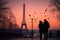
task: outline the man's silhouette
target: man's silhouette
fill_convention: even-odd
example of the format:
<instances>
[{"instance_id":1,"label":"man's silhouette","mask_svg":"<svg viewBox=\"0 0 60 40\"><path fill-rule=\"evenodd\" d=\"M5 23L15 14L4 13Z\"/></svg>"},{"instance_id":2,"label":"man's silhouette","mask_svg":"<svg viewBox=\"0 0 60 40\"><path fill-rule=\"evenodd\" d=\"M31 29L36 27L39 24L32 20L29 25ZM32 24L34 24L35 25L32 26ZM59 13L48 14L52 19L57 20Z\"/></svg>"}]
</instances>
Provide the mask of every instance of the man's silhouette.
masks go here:
<instances>
[{"instance_id":1,"label":"man's silhouette","mask_svg":"<svg viewBox=\"0 0 60 40\"><path fill-rule=\"evenodd\" d=\"M42 40L42 35L44 31L43 26L43 22L41 21L40 20L38 25L40 36L40 40Z\"/></svg>"},{"instance_id":2,"label":"man's silhouette","mask_svg":"<svg viewBox=\"0 0 60 40\"><path fill-rule=\"evenodd\" d=\"M50 26L49 22L45 19L44 20L44 25L43 23L44 29L44 39L47 40L48 38L48 30Z\"/></svg>"}]
</instances>

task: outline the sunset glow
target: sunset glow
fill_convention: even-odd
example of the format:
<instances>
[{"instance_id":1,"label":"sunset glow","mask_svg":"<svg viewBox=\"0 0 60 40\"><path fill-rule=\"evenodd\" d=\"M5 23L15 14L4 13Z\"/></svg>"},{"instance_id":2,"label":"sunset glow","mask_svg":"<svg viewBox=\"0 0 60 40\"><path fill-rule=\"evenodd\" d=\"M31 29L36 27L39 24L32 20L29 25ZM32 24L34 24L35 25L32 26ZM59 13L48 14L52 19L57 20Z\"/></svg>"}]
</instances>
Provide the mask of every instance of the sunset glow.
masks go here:
<instances>
[{"instance_id":1,"label":"sunset glow","mask_svg":"<svg viewBox=\"0 0 60 40\"><path fill-rule=\"evenodd\" d=\"M49 22L51 27L49 28L54 29L60 29L59 25L60 27L60 21L58 21L56 16L57 14L56 13L58 12L53 12L55 13L54 15L52 11L51 13L51 9L53 9L49 6L49 2L51 1L47 0L24 0L26 1L22 0L13 0L7 4L7 7L10 7L12 11L16 18L17 23L19 26L20 28L21 26L22 21L23 9L23 4L24 2L26 6L25 9L26 17L26 21L28 29L31 29L31 22L30 20L29 22L30 18L34 18L35 20L33 24L34 28L34 29L38 29L38 25L40 19L41 20L44 22L45 17ZM46 9L47 7L47 11L45 11ZM31 15L31 17L28 16Z\"/></svg>"}]
</instances>

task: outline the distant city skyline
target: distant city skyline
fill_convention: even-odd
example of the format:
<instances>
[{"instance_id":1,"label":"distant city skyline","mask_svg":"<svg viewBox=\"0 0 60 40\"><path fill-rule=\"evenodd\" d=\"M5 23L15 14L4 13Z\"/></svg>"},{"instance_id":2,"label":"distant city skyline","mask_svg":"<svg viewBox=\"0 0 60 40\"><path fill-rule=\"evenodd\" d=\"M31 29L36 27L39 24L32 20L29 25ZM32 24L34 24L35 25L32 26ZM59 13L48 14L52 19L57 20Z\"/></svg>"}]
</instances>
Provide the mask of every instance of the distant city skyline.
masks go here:
<instances>
[{"instance_id":1,"label":"distant city skyline","mask_svg":"<svg viewBox=\"0 0 60 40\"><path fill-rule=\"evenodd\" d=\"M53 14L51 11L52 7L49 6L50 2L50 0L13 0L6 5L6 6L11 8L14 15L15 15L16 19L18 25L21 26L22 20L23 8L23 4L24 2L26 6L25 10L26 9L25 11L26 15L26 21L28 29L32 29L31 25L31 21L28 20L30 19L29 15L31 15L31 19L32 17L36 19L33 26L34 26L34 29L38 29L38 26L39 20L43 20L42 21L46 18L48 20L51 26L51 29L60 29L59 25L60 27L60 21L57 20L56 14ZM47 7L47 12L46 10ZM56 13L58 12L53 12ZM44 12L45 12L45 13L44 14ZM46 14L46 17L45 16Z\"/></svg>"}]
</instances>

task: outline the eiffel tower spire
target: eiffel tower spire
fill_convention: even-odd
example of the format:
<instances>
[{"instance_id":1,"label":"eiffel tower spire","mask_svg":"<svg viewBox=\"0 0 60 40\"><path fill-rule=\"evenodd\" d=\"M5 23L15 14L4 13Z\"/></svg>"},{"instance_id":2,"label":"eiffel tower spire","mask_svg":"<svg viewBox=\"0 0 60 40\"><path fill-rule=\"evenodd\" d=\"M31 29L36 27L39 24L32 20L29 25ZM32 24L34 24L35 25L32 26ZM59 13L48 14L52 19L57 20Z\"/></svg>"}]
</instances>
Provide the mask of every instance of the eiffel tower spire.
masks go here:
<instances>
[{"instance_id":1,"label":"eiffel tower spire","mask_svg":"<svg viewBox=\"0 0 60 40\"><path fill-rule=\"evenodd\" d=\"M21 27L22 30L23 28L24 26L26 30L27 28L27 27L25 19L25 2L23 5L23 17Z\"/></svg>"}]
</instances>

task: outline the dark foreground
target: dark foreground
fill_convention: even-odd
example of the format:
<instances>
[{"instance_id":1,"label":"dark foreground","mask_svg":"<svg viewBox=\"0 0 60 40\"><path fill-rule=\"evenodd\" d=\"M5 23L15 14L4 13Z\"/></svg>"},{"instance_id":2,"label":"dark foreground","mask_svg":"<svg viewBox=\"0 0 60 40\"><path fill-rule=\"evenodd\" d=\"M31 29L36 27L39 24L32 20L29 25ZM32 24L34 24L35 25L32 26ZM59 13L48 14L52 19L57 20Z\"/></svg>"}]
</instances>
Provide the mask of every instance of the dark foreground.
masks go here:
<instances>
[{"instance_id":1,"label":"dark foreground","mask_svg":"<svg viewBox=\"0 0 60 40\"><path fill-rule=\"evenodd\" d=\"M12 39L3 39L6 40L41 40L38 38L32 38L34 39L28 38L16 38ZM48 40L60 40L60 38L48 38Z\"/></svg>"}]
</instances>

